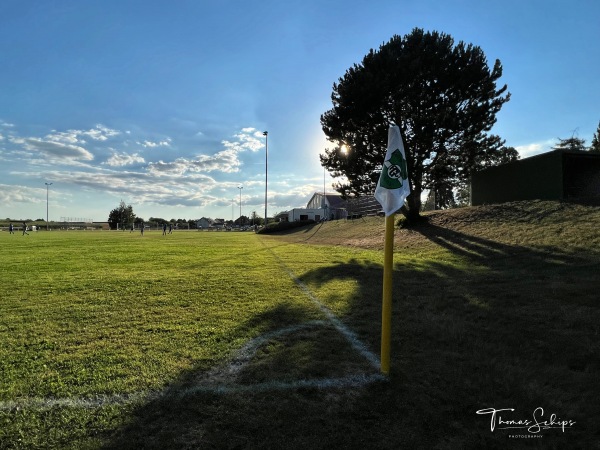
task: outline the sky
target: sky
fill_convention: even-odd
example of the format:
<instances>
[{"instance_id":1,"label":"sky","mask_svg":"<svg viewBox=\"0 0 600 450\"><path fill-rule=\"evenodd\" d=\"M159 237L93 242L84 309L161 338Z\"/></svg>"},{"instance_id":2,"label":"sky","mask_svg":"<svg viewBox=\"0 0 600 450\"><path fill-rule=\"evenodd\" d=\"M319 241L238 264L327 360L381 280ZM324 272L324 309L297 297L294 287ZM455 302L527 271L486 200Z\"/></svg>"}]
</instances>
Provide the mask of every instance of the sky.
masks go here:
<instances>
[{"instance_id":1,"label":"sky","mask_svg":"<svg viewBox=\"0 0 600 450\"><path fill-rule=\"evenodd\" d=\"M71 219L106 221L111 210L124 201L138 217L176 219L222 218L228 220L255 213L263 218L265 207L265 170L268 161L267 215L304 206L315 192L331 192L334 179L321 167L318 155L331 146L321 129L319 116L331 108L332 87L346 71L395 35L406 35L416 27L449 34L456 40L482 47L490 66L499 58L504 70L498 85L507 84L512 99L504 105L492 130L525 157L551 150L559 138L580 137L589 145L600 121L600 3L596 0L516 0L494 1L468 0L285 0L143 0L53 0L41 1L0 0L0 218L60 221ZM264 131L268 131L268 160L266 155Z\"/></svg>"}]
</instances>

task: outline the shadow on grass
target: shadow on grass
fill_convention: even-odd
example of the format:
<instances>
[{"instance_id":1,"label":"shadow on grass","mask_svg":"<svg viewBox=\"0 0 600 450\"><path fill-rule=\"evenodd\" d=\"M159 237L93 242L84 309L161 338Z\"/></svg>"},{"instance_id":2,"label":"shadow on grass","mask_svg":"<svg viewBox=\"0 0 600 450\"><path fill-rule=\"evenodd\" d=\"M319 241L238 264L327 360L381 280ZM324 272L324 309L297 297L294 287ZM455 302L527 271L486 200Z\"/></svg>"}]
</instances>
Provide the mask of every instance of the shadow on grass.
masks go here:
<instances>
[{"instance_id":1,"label":"shadow on grass","mask_svg":"<svg viewBox=\"0 0 600 450\"><path fill-rule=\"evenodd\" d=\"M597 448L600 437L597 421L600 416L598 375L600 371L599 346L600 315L597 300L599 258L593 254L575 255L555 249L537 249L503 244L429 225L418 231L445 250L443 259L395 265L391 378L387 382L369 384L359 387L274 389L222 392L198 391L191 395L176 395L205 375L192 371L183 375L162 397L138 407L128 426L115 432L106 448L377 448ZM251 362L236 374L235 383L248 386L266 381L338 376L346 372L369 370L331 326L315 324L275 337L257 348ZM376 353L379 346L381 266L353 260L307 272L299 278L304 284L315 289L329 282L346 278L358 281L358 287L343 321ZM301 309L283 305L255 318L250 326L272 331L309 321L311 315ZM575 421L571 427L546 429L536 433L523 429L505 429L497 420L491 432L491 416L475 414L477 410L514 408L499 415L505 420L534 422L533 413L539 407L536 420Z\"/></svg>"}]
</instances>

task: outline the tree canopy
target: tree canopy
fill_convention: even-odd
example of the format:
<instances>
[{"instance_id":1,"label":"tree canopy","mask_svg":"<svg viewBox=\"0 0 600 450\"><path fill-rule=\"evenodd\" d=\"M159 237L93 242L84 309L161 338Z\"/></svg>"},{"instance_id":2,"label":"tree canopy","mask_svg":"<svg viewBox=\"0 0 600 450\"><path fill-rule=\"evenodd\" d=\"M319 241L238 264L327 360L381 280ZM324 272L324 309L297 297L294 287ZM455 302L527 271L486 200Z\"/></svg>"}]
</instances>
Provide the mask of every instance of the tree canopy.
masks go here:
<instances>
[{"instance_id":1,"label":"tree canopy","mask_svg":"<svg viewBox=\"0 0 600 450\"><path fill-rule=\"evenodd\" d=\"M596 152L600 153L600 123L599 121L598 127L596 131L593 136L589 150L591 152Z\"/></svg>"},{"instance_id":2,"label":"tree canopy","mask_svg":"<svg viewBox=\"0 0 600 450\"><path fill-rule=\"evenodd\" d=\"M428 188L438 191L439 204L448 206L453 197L453 192L467 182L471 173L476 169L516 159L518 155L515 149L504 147L504 141L497 136L488 134L496 120L496 114L510 97L506 84L497 90L496 83L503 73L501 63L497 59L491 69L481 48L461 41L456 46L452 37L444 33L428 32L417 28L403 37L395 35L377 50L371 49L360 64L355 64L333 85L332 108L321 116L321 124L326 137L334 146L320 155L321 164L336 177L345 177L347 181L338 182L335 187L344 197L370 195L374 192L386 149L389 124L399 125L405 145L411 195L407 199L408 215L413 217L419 214L422 192Z\"/></svg>"},{"instance_id":3,"label":"tree canopy","mask_svg":"<svg viewBox=\"0 0 600 450\"><path fill-rule=\"evenodd\" d=\"M596 131L593 136L590 146L588 147L584 144L586 143L585 139L580 138L576 137L577 129L573 132L573 135L569 138L561 139L563 138L558 138L558 143L552 147L552 150L586 151L593 152L600 152L600 123L599 123Z\"/></svg>"},{"instance_id":4,"label":"tree canopy","mask_svg":"<svg viewBox=\"0 0 600 450\"><path fill-rule=\"evenodd\" d=\"M118 226L125 227L125 226L133 224L137 216L133 213L133 209L131 205L126 205L122 199L118 207L112 210L109 214L108 220L110 228L113 229L118 228Z\"/></svg>"},{"instance_id":5,"label":"tree canopy","mask_svg":"<svg viewBox=\"0 0 600 450\"><path fill-rule=\"evenodd\" d=\"M558 143L551 150L558 150L581 151L586 151L585 140L574 136L564 139L558 138Z\"/></svg>"}]
</instances>

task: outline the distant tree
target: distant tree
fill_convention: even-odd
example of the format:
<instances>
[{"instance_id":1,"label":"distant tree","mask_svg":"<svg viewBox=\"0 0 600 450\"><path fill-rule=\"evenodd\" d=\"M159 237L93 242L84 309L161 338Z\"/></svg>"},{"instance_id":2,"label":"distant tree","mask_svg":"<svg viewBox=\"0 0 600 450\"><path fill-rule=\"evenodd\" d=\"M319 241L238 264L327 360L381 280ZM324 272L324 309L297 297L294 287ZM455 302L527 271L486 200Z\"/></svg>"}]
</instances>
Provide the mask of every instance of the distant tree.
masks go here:
<instances>
[{"instance_id":1,"label":"distant tree","mask_svg":"<svg viewBox=\"0 0 600 450\"><path fill-rule=\"evenodd\" d=\"M124 201L121 200L119 206L111 211L108 218L109 225L111 229L116 229L119 227L123 228L128 225L134 223L136 217L134 213L131 205L126 205Z\"/></svg>"},{"instance_id":2,"label":"distant tree","mask_svg":"<svg viewBox=\"0 0 600 450\"><path fill-rule=\"evenodd\" d=\"M255 213L254 211L251 217L251 224L259 226L262 226L264 223L264 219L260 216Z\"/></svg>"},{"instance_id":3,"label":"distant tree","mask_svg":"<svg viewBox=\"0 0 600 450\"><path fill-rule=\"evenodd\" d=\"M596 152L600 153L600 123L599 121L598 127L596 131L593 136L589 150L591 152Z\"/></svg>"},{"instance_id":4,"label":"distant tree","mask_svg":"<svg viewBox=\"0 0 600 450\"><path fill-rule=\"evenodd\" d=\"M260 223L260 219L258 215L257 216L256 211L253 211L250 218L251 224L253 225L257 224L256 225Z\"/></svg>"},{"instance_id":5,"label":"distant tree","mask_svg":"<svg viewBox=\"0 0 600 450\"><path fill-rule=\"evenodd\" d=\"M579 151L585 151L587 150L585 146L585 140L574 136L570 138L564 139L558 138L559 142L551 149L554 150L558 150Z\"/></svg>"},{"instance_id":6,"label":"distant tree","mask_svg":"<svg viewBox=\"0 0 600 450\"><path fill-rule=\"evenodd\" d=\"M495 116L510 96L505 85L497 89L496 84L502 74L502 65L498 59L490 70L482 48L461 42L455 45L452 37L443 33L415 29L405 37L393 36L391 40L365 56L361 64L354 64L333 87L332 100L333 108L321 115L321 125L328 140L336 146L320 155L321 164L336 177L345 177L347 181L337 183L335 187L344 197L370 195L374 192L387 146L388 127L392 123L399 125L405 145L411 193L407 200L406 217L417 218L421 207L421 193L427 189L438 190L440 201L445 205L451 203L452 193L474 170L502 159L516 158L498 136L487 136L496 120Z\"/></svg>"}]
</instances>

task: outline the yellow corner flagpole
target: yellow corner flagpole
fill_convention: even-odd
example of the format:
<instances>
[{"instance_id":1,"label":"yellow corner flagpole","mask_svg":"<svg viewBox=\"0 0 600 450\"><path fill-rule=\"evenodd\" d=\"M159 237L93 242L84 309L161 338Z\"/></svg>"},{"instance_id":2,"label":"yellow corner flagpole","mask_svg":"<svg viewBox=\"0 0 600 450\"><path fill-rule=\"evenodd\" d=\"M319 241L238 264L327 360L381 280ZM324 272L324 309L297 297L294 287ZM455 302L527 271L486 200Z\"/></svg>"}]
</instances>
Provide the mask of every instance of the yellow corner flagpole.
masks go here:
<instances>
[{"instance_id":1,"label":"yellow corner flagpole","mask_svg":"<svg viewBox=\"0 0 600 450\"><path fill-rule=\"evenodd\" d=\"M390 371L391 325L392 301L393 269L393 252L394 230L394 220L395 214L386 216L385 225L384 258L383 288L382 311L381 355L381 371L387 376Z\"/></svg>"}]
</instances>

